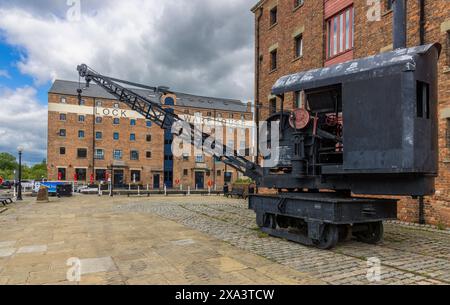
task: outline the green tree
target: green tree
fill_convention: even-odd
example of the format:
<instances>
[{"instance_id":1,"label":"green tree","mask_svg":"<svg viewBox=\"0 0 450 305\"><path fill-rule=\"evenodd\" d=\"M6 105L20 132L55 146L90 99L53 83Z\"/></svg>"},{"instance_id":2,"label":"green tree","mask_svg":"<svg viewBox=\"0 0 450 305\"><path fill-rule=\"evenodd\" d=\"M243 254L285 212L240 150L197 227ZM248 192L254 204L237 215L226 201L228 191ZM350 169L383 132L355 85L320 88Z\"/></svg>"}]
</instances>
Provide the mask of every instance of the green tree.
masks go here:
<instances>
[{"instance_id":1,"label":"green tree","mask_svg":"<svg viewBox=\"0 0 450 305\"><path fill-rule=\"evenodd\" d=\"M0 177L1 177L6 180L6 179L10 180L14 179L14 176L13 171L18 168L18 163L16 162L16 158L12 155L8 153L0 153Z\"/></svg>"},{"instance_id":2,"label":"green tree","mask_svg":"<svg viewBox=\"0 0 450 305\"><path fill-rule=\"evenodd\" d=\"M0 170L8 170L12 171L18 167L18 164L15 157L12 155L8 153L0 153Z\"/></svg>"},{"instance_id":3,"label":"green tree","mask_svg":"<svg viewBox=\"0 0 450 305\"><path fill-rule=\"evenodd\" d=\"M43 178L47 178L47 165L46 160L43 160L41 163L33 165L32 167L27 169L27 178L25 179L34 180L40 180Z\"/></svg>"}]
</instances>

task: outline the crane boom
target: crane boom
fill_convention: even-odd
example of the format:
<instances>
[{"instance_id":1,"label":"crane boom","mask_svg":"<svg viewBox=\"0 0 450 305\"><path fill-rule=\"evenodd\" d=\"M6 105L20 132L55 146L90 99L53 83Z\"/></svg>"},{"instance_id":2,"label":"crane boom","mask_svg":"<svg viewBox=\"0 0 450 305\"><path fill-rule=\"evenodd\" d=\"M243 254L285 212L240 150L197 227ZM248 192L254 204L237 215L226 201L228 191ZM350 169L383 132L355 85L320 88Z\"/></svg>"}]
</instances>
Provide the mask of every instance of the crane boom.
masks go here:
<instances>
[{"instance_id":1,"label":"crane boom","mask_svg":"<svg viewBox=\"0 0 450 305\"><path fill-rule=\"evenodd\" d=\"M87 88L92 81L132 109L156 124L163 129L174 131L172 128L176 122L190 124L190 134L183 133L181 129L175 134L198 148L202 148L205 152L211 155L215 155L215 151L228 152L232 151L232 154L222 154L222 156L218 156L222 162L234 168L245 175L257 181L262 175L262 169L256 164L239 155L237 151L229 148L216 140L209 146L204 144L210 138L209 134L205 133L194 126L194 124L186 122L176 114L163 107L162 103L157 103L144 96L137 93L131 89L123 87L119 83L138 87L152 91L159 99L166 94L171 93L167 87L155 87L147 86L105 76L98 73L85 64L76 67L80 77L86 79L86 84ZM81 98L82 89L78 89L78 94ZM196 139L201 139L201 143L196 142Z\"/></svg>"}]
</instances>

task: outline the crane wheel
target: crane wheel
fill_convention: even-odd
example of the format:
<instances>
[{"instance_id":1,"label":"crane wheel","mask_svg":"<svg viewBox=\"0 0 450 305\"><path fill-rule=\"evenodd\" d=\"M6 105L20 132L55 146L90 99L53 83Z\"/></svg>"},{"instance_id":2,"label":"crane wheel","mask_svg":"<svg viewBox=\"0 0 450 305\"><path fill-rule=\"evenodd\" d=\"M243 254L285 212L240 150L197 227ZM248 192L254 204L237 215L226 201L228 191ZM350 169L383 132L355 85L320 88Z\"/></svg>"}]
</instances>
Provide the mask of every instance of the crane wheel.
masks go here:
<instances>
[{"instance_id":1,"label":"crane wheel","mask_svg":"<svg viewBox=\"0 0 450 305\"><path fill-rule=\"evenodd\" d=\"M324 250L328 250L334 248L337 244L339 240L339 233L338 226L329 224L327 224L320 240L314 240L314 245L318 248Z\"/></svg>"},{"instance_id":2,"label":"crane wheel","mask_svg":"<svg viewBox=\"0 0 450 305\"><path fill-rule=\"evenodd\" d=\"M370 223L366 225L368 225L368 229L364 231L355 233L354 234L358 241L369 244L376 244L382 241L384 234L384 227L383 222L376 222L374 223Z\"/></svg>"}]
</instances>

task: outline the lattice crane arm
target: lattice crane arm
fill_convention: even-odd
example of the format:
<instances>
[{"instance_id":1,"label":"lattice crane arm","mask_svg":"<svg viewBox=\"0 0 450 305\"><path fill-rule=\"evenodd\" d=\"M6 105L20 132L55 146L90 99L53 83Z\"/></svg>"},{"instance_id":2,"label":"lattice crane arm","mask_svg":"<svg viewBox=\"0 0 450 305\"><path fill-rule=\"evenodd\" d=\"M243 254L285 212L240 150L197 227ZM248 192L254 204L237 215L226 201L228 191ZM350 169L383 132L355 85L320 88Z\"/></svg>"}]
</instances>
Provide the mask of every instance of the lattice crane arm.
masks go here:
<instances>
[{"instance_id":1,"label":"lattice crane arm","mask_svg":"<svg viewBox=\"0 0 450 305\"><path fill-rule=\"evenodd\" d=\"M153 87L134 83L102 75L93 70L85 64L81 64L77 68L80 78L86 79L86 87L89 87L90 82L94 82L99 86L132 109L159 126L163 129L172 131L172 126L177 122L186 122L176 114L163 107L162 103L157 103L144 96L143 96L128 88L122 87L119 83L141 88L152 91L160 100L165 94L172 93L167 87ZM237 151L229 149L224 145L216 141L213 146L214 149L218 146L222 148L221 152L226 152L233 151L231 155L225 154L219 158L224 163L243 173L247 176L255 180L259 180L262 176L262 170L260 166L239 155ZM193 124L189 123L191 131L188 137L181 131L175 136L179 136L193 145L203 149L207 153L214 156L214 151L203 144L210 138L210 135L198 130ZM82 90L81 87L78 91L79 98L81 98ZM201 144L194 141L199 138L201 139Z\"/></svg>"}]
</instances>

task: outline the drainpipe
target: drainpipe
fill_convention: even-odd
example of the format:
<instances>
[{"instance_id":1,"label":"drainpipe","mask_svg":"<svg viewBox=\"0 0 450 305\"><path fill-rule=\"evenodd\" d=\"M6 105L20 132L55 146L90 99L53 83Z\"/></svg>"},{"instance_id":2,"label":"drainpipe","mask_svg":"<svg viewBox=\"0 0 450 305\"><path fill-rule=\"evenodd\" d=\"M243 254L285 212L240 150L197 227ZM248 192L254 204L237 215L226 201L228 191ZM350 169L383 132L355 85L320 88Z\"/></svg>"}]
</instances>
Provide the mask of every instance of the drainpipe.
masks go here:
<instances>
[{"instance_id":1,"label":"drainpipe","mask_svg":"<svg viewBox=\"0 0 450 305\"><path fill-rule=\"evenodd\" d=\"M425 0L419 0L419 31L420 39L419 37L420 45L424 45L425 43ZM419 224L424 225L426 224L425 209L425 200L423 196L419 197Z\"/></svg>"},{"instance_id":2,"label":"drainpipe","mask_svg":"<svg viewBox=\"0 0 450 305\"><path fill-rule=\"evenodd\" d=\"M393 49L406 48L407 42L407 8L406 3L407 5L407 0L393 0L393 40Z\"/></svg>"},{"instance_id":3,"label":"drainpipe","mask_svg":"<svg viewBox=\"0 0 450 305\"><path fill-rule=\"evenodd\" d=\"M259 7L256 25L256 51L255 68L256 72L255 91L255 105L256 127L256 162L259 166L260 162L260 150L259 146L260 142L260 126L259 128L260 120L260 103L259 99L260 87L260 67L262 58L260 56L260 23L263 13L263 7ZM258 194L259 190L258 184L256 187L256 194Z\"/></svg>"},{"instance_id":4,"label":"drainpipe","mask_svg":"<svg viewBox=\"0 0 450 305\"><path fill-rule=\"evenodd\" d=\"M425 43L425 0L419 0L420 12L419 20L420 36L420 45L424 45Z\"/></svg>"}]
</instances>

